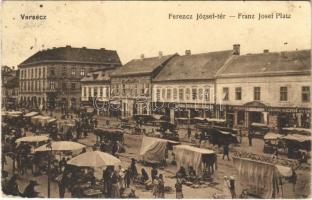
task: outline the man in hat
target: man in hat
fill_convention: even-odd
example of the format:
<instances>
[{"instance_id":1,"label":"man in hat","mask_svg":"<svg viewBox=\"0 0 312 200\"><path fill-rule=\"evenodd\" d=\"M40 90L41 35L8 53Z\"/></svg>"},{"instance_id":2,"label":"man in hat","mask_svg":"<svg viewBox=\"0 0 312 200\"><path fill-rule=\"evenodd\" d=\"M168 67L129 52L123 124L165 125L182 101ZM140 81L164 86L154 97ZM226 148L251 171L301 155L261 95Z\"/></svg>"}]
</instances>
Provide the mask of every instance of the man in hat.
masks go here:
<instances>
[{"instance_id":1,"label":"man in hat","mask_svg":"<svg viewBox=\"0 0 312 200\"><path fill-rule=\"evenodd\" d=\"M35 191L35 186L39 185L36 181L32 180L30 180L29 184L27 186L24 191L22 196L28 198L34 198L38 197L38 192Z\"/></svg>"}]
</instances>

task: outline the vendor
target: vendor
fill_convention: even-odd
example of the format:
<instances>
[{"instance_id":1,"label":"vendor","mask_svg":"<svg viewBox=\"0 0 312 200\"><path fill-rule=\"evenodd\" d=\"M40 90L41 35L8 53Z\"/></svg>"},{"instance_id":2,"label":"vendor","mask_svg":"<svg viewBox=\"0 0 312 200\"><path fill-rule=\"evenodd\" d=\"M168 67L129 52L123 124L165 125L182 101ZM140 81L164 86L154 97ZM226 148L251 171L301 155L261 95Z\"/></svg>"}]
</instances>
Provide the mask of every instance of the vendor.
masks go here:
<instances>
[{"instance_id":1,"label":"vendor","mask_svg":"<svg viewBox=\"0 0 312 200\"><path fill-rule=\"evenodd\" d=\"M178 178L185 179L187 175L186 176L186 171L184 167L181 166L179 170L176 174L176 175Z\"/></svg>"},{"instance_id":2,"label":"vendor","mask_svg":"<svg viewBox=\"0 0 312 200\"><path fill-rule=\"evenodd\" d=\"M141 181L142 179L142 183L145 183L149 178L147 173L145 169L143 167L141 170L142 177Z\"/></svg>"},{"instance_id":3,"label":"vendor","mask_svg":"<svg viewBox=\"0 0 312 200\"><path fill-rule=\"evenodd\" d=\"M191 180L189 181L195 181L196 177L196 173L193 167L191 166L190 165L188 172L189 170L189 177L187 177Z\"/></svg>"}]
</instances>

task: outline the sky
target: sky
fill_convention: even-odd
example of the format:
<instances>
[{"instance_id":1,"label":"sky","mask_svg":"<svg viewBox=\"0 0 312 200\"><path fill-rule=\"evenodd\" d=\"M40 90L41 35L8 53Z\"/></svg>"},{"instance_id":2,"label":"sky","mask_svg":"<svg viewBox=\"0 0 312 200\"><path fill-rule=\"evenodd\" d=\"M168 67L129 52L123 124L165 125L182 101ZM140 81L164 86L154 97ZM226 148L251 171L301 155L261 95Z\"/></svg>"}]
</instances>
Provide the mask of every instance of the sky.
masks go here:
<instances>
[{"instance_id":1,"label":"sky","mask_svg":"<svg viewBox=\"0 0 312 200\"><path fill-rule=\"evenodd\" d=\"M273 51L282 51L306 49L311 49L311 14L309 2L175 2L160 1L156 2L110 2L106 1L98 2L84 1L72 2L52 1L44 2L36 1L32 2L14 1L6 1L2 3L1 65L16 66L38 51L44 49L69 45L73 47L102 48L117 50L123 64L133 59L139 58L142 53L147 57L158 56L158 52L162 51L164 55L178 53L182 56L187 48L191 50L192 54L232 49L232 45L237 43L241 44L241 54L254 53L259 53L266 49ZM197 13L210 14L225 14L226 18L222 20L174 20L167 17L171 14L192 14L195 18ZM291 19L256 20L237 19L238 13L247 14L254 14L257 19L258 13L269 14L273 12L291 14ZM46 15L47 20L22 20L21 15ZM230 19L229 15L237 17Z\"/></svg>"}]
</instances>

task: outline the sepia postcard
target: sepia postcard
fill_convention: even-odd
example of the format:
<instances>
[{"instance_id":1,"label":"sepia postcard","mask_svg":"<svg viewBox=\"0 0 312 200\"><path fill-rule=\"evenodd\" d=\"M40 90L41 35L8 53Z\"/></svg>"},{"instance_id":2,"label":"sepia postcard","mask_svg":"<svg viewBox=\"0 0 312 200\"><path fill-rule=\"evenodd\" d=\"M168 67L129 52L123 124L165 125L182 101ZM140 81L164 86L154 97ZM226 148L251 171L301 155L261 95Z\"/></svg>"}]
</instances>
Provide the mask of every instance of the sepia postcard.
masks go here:
<instances>
[{"instance_id":1,"label":"sepia postcard","mask_svg":"<svg viewBox=\"0 0 312 200\"><path fill-rule=\"evenodd\" d=\"M312 139L311 116L311 6L309 1L1 1L1 198L74 198L209 199L253 199L257 198L274 199L311 199L311 143Z\"/></svg>"}]
</instances>

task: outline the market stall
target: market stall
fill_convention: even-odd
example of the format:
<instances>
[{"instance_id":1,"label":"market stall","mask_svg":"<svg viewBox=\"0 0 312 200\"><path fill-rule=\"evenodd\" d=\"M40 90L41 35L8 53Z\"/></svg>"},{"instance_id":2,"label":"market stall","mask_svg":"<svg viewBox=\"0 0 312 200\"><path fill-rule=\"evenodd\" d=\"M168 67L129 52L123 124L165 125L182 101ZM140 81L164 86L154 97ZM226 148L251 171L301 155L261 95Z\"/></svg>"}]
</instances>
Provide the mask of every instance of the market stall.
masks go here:
<instances>
[{"instance_id":1,"label":"market stall","mask_svg":"<svg viewBox=\"0 0 312 200\"><path fill-rule=\"evenodd\" d=\"M177 164L177 168L178 170L181 166L186 169L190 166L192 166L196 172L197 176L200 176L204 174L204 171L209 171L209 167L210 168L217 165L217 158L216 153L212 150L204 149L191 146L187 145L177 145L173 147L173 151L175 155L175 159Z\"/></svg>"},{"instance_id":2,"label":"market stall","mask_svg":"<svg viewBox=\"0 0 312 200\"><path fill-rule=\"evenodd\" d=\"M278 151L280 139L282 138L282 135L276 133L270 132L269 132L264 135L264 145L263 152L266 153L273 154L277 149Z\"/></svg>"},{"instance_id":3,"label":"market stall","mask_svg":"<svg viewBox=\"0 0 312 200\"><path fill-rule=\"evenodd\" d=\"M148 163L155 163L159 164L164 162L169 155L173 155L171 154L172 150L172 147L179 144L179 142L168 140L158 138L143 136L143 138L139 155L141 160Z\"/></svg>"},{"instance_id":4,"label":"market stall","mask_svg":"<svg viewBox=\"0 0 312 200\"><path fill-rule=\"evenodd\" d=\"M251 123L250 128L251 132L252 132L254 137L259 138L263 138L266 133L269 132L269 128L266 124L260 123Z\"/></svg>"},{"instance_id":5,"label":"market stall","mask_svg":"<svg viewBox=\"0 0 312 200\"><path fill-rule=\"evenodd\" d=\"M278 161L267 158L259 159L260 155L248 156L249 157L235 155L233 158L234 167L238 170L240 185L241 183L242 187L247 189L249 195L258 198L267 198L265 199L283 197L283 183L282 178L287 178L293 175L292 167L291 169L292 164L288 165L287 161L278 163Z\"/></svg>"}]
</instances>

